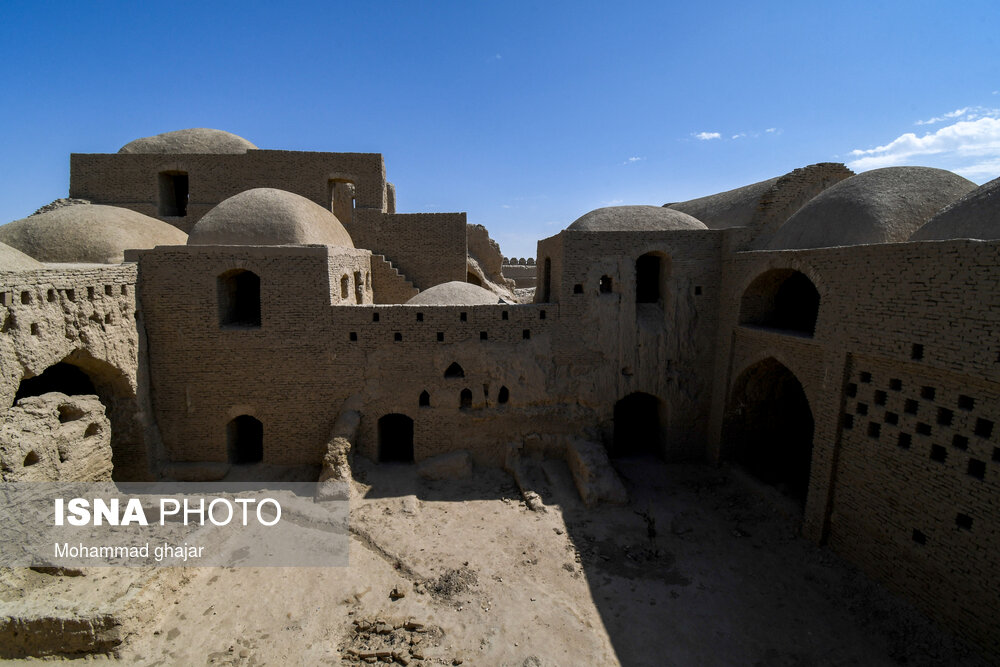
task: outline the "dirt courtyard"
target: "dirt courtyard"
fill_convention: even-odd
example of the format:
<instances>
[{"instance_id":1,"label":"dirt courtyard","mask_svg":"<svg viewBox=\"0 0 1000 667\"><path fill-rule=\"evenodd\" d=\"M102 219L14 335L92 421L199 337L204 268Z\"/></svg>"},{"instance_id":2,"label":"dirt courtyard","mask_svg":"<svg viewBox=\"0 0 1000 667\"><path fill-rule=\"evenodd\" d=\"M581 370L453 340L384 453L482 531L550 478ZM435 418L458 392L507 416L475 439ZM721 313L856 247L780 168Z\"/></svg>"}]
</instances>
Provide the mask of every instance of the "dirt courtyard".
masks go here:
<instances>
[{"instance_id":1,"label":"dirt courtyard","mask_svg":"<svg viewBox=\"0 0 1000 667\"><path fill-rule=\"evenodd\" d=\"M581 503L566 465L559 461L536 461L543 508L530 510L512 479L500 470L481 470L459 481L425 481L408 465L373 465L359 458L354 466L359 499L352 504L350 566L345 568L184 568L173 584L158 586L154 611L123 622L124 641L113 655L86 659L134 665L327 665L356 664L545 666L606 665L979 665L983 659L824 549L797 537L797 505L737 471L698 466L668 465L646 459L622 460L616 464L632 498L629 506L587 508ZM102 586L83 582L120 576L114 568L94 568L62 590L80 604L101 599ZM0 595L19 593L9 582Z\"/></svg>"}]
</instances>

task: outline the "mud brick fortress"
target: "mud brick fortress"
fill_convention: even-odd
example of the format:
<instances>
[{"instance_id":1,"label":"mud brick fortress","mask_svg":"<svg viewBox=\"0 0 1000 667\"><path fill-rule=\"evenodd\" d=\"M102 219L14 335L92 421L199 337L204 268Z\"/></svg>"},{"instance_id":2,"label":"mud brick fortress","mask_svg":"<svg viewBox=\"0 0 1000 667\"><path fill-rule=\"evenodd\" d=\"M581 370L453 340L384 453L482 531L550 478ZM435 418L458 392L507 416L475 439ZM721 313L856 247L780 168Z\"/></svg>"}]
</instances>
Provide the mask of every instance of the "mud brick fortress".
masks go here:
<instances>
[{"instance_id":1,"label":"mud brick fortress","mask_svg":"<svg viewBox=\"0 0 1000 667\"><path fill-rule=\"evenodd\" d=\"M114 479L216 479L249 466L312 466L322 478L349 475L350 455L448 468L456 462L516 470L525 456L565 459L586 502L622 501L624 490L612 466L615 457L639 455L738 466L801 503L803 535L829 546L954 630L1000 652L1000 178L980 187L948 171L903 166L855 174L840 164L816 164L744 188L667 206L624 206L594 210L538 244L536 261L505 260L482 226L467 225L465 213L399 214L381 155L262 150L235 135L213 130L185 130L133 141L114 154L72 154L69 197L0 228L0 399L6 412L0 437L0 462L4 479L55 479L108 472L109 464L83 464L97 442L109 447ZM514 288L535 284L534 302L520 303Z\"/></svg>"}]
</instances>

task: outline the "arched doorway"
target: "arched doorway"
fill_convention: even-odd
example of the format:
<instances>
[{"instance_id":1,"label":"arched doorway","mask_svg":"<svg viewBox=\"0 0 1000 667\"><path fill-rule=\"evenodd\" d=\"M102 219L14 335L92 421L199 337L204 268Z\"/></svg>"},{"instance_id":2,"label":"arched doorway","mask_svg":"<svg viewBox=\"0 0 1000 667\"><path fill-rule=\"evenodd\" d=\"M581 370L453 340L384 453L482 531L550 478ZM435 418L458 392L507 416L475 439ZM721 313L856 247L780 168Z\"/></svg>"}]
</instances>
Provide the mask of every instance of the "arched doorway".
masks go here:
<instances>
[{"instance_id":1,"label":"arched doorway","mask_svg":"<svg viewBox=\"0 0 1000 667\"><path fill-rule=\"evenodd\" d=\"M774 486L803 505L808 492L814 427L814 422L808 400L799 381L789 369L773 358L768 358L749 367L739 376L734 384L726 414L724 440L727 456L745 470L766 484Z\"/></svg>"},{"instance_id":2,"label":"arched doorway","mask_svg":"<svg viewBox=\"0 0 1000 667\"><path fill-rule=\"evenodd\" d=\"M238 465L258 463L263 460L263 426L260 421L249 415L241 415L230 421L227 425L227 449L229 462Z\"/></svg>"},{"instance_id":3,"label":"arched doorway","mask_svg":"<svg viewBox=\"0 0 1000 667\"><path fill-rule=\"evenodd\" d=\"M740 323L780 330L807 336L813 336L820 303L820 296L813 282L803 273L790 269L774 269L761 274L746 289L741 299Z\"/></svg>"},{"instance_id":4,"label":"arched doorway","mask_svg":"<svg viewBox=\"0 0 1000 667\"><path fill-rule=\"evenodd\" d=\"M663 402L655 396L641 392L636 392L625 397L616 403L614 409L614 432L611 446L608 453L613 458L640 456L652 456L663 458L665 442L664 431L666 420L666 411Z\"/></svg>"},{"instance_id":5,"label":"arched doorway","mask_svg":"<svg viewBox=\"0 0 1000 667\"><path fill-rule=\"evenodd\" d=\"M413 420L406 415L395 413L385 415L378 420L378 459L379 463L392 462L399 462L412 463L414 459L413 432Z\"/></svg>"}]
</instances>

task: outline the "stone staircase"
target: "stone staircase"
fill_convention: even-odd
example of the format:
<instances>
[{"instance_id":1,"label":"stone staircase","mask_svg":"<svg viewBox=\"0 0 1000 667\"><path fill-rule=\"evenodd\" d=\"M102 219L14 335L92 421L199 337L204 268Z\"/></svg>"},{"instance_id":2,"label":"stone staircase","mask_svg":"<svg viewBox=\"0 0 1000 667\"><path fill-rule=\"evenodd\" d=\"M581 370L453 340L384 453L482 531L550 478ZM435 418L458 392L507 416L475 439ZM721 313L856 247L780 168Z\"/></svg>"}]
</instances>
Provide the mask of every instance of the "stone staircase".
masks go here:
<instances>
[{"instance_id":1,"label":"stone staircase","mask_svg":"<svg viewBox=\"0 0 1000 667\"><path fill-rule=\"evenodd\" d=\"M374 303L379 304L397 304L404 303L417 294L419 290L383 255L373 254L371 263L372 273L372 287L374 294Z\"/></svg>"}]
</instances>

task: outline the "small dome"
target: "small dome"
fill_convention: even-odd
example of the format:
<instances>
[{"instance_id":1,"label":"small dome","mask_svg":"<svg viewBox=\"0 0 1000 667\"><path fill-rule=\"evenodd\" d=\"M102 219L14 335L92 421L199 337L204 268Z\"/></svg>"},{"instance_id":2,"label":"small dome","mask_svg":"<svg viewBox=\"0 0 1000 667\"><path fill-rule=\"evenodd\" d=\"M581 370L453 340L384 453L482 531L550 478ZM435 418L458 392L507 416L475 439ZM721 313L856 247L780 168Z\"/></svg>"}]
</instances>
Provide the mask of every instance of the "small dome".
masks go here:
<instances>
[{"instance_id":1,"label":"small dome","mask_svg":"<svg viewBox=\"0 0 1000 667\"><path fill-rule=\"evenodd\" d=\"M944 209L911 236L910 241L930 240L965 239L995 240L1000 238L1000 177L977 188Z\"/></svg>"},{"instance_id":2,"label":"small dome","mask_svg":"<svg viewBox=\"0 0 1000 667\"><path fill-rule=\"evenodd\" d=\"M421 292L405 303L409 305L493 305L499 302L498 296L494 293L474 284L458 281L453 281L439 284Z\"/></svg>"},{"instance_id":3,"label":"small dome","mask_svg":"<svg viewBox=\"0 0 1000 667\"><path fill-rule=\"evenodd\" d=\"M256 188L239 193L219 203L195 224L188 240L188 245L307 245L312 244L354 247L351 237L332 212L299 195L272 188Z\"/></svg>"},{"instance_id":4,"label":"small dome","mask_svg":"<svg viewBox=\"0 0 1000 667\"><path fill-rule=\"evenodd\" d=\"M951 172L939 169L907 166L878 169L861 173L835 184L812 199L787 220L776 232L768 247L772 249L796 249L901 242L906 241L914 231L923 225L943 207L953 202L974 188L975 184Z\"/></svg>"},{"instance_id":5,"label":"small dome","mask_svg":"<svg viewBox=\"0 0 1000 667\"><path fill-rule=\"evenodd\" d=\"M57 263L91 263L112 264L124 262L124 250L152 248L157 245L183 245L187 237L183 232L169 224L131 210L113 206L83 204L62 207L15 221L0 227L0 240L42 262Z\"/></svg>"},{"instance_id":6,"label":"small dome","mask_svg":"<svg viewBox=\"0 0 1000 667\"><path fill-rule=\"evenodd\" d=\"M234 134L220 130L204 128L193 128L174 131L134 140L123 146L118 152L122 154L241 154L258 147L245 139Z\"/></svg>"},{"instance_id":7,"label":"small dome","mask_svg":"<svg viewBox=\"0 0 1000 667\"><path fill-rule=\"evenodd\" d=\"M599 208L580 217L566 229L576 231L654 231L701 230L707 229L706 225L688 214L669 208L655 206L635 205Z\"/></svg>"}]
</instances>

